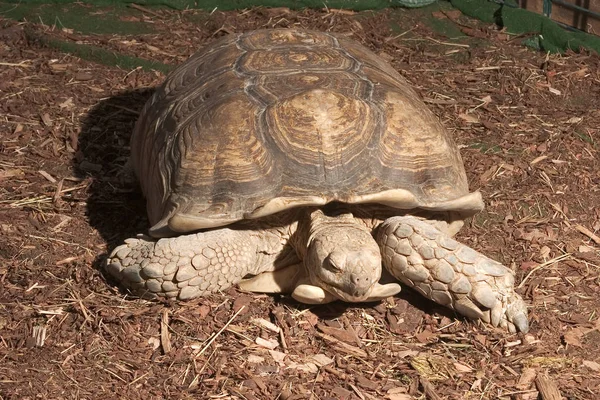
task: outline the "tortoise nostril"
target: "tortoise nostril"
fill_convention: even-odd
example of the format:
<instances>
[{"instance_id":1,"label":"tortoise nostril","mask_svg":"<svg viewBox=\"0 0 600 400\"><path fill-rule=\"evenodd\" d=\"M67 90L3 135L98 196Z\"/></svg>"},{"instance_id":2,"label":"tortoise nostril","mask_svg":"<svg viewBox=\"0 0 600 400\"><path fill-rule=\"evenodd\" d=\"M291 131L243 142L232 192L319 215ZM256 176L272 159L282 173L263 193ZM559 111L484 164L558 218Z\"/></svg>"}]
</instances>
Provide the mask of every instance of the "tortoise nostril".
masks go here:
<instances>
[{"instance_id":1,"label":"tortoise nostril","mask_svg":"<svg viewBox=\"0 0 600 400\"><path fill-rule=\"evenodd\" d=\"M357 286L365 286L370 284L368 277L362 276L358 274L352 274L351 277L351 282Z\"/></svg>"}]
</instances>

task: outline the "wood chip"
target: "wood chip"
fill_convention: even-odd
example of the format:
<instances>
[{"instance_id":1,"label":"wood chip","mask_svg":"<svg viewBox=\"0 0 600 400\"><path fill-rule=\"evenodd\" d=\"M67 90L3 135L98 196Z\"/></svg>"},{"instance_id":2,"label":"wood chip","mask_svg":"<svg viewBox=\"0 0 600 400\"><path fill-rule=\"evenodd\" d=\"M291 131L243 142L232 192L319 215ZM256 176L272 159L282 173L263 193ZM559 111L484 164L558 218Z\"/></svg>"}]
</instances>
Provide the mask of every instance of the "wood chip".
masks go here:
<instances>
[{"instance_id":1,"label":"wood chip","mask_svg":"<svg viewBox=\"0 0 600 400\"><path fill-rule=\"evenodd\" d=\"M354 385L349 383L349 386L353 389L356 394L361 400L365 400L365 397L359 389Z\"/></svg>"},{"instance_id":2,"label":"wood chip","mask_svg":"<svg viewBox=\"0 0 600 400\"><path fill-rule=\"evenodd\" d=\"M33 337L35 340L35 345L39 347L41 347L44 345L46 336L46 327L45 325L43 326L34 326L33 329Z\"/></svg>"},{"instance_id":3,"label":"wood chip","mask_svg":"<svg viewBox=\"0 0 600 400\"><path fill-rule=\"evenodd\" d=\"M267 320L262 318L254 318L256 319L252 319L252 323L259 326L271 331L275 333L279 333L280 332L280 328L274 324Z\"/></svg>"},{"instance_id":4,"label":"wood chip","mask_svg":"<svg viewBox=\"0 0 600 400\"><path fill-rule=\"evenodd\" d=\"M341 341L349 343L354 343L355 339L353 334L344 329L335 328L324 325L325 324L317 324L317 329L326 334L332 336Z\"/></svg>"},{"instance_id":5,"label":"wood chip","mask_svg":"<svg viewBox=\"0 0 600 400\"><path fill-rule=\"evenodd\" d=\"M318 354L312 356L311 359L316 364L321 367L331 364L335 361L324 354Z\"/></svg>"},{"instance_id":6,"label":"wood chip","mask_svg":"<svg viewBox=\"0 0 600 400\"><path fill-rule=\"evenodd\" d=\"M161 344L164 355L170 352L172 348L170 339L169 322L169 309L163 309L161 314L160 329L161 329L160 334Z\"/></svg>"},{"instance_id":7,"label":"wood chip","mask_svg":"<svg viewBox=\"0 0 600 400\"><path fill-rule=\"evenodd\" d=\"M286 353L280 352L276 350L269 350L269 354L271 355L275 362L279 363L279 364L283 363L284 360L287 355Z\"/></svg>"},{"instance_id":8,"label":"wood chip","mask_svg":"<svg viewBox=\"0 0 600 400\"><path fill-rule=\"evenodd\" d=\"M584 360L583 363L584 366L590 369L595 372L600 372L600 363L594 361Z\"/></svg>"},{"instance_id":9,"label":"wood chip","mask_svg":"<svg viewBox=\"0 0 600 400\"><path fill-rule=\"evenodd\" d=\"M455 368L458 372L467 373L472 372L473 370L472 368L466 365L459 363L455 362L453 364Z\"/></svg>"},{"instance_id":10,"label":"wood chip","mask_svg":"<svg viewBox=\"0 0 600 400\"><path fill-rule=\"evenodd\" d=\"M530 388L536 378L537 372L535 369L531 368L524 368L521 374L517 383L516 387L521 390L526 390Z\"/></svg>"},{"instance_id":11,"label":"wood chip","mask_svg":"<svg viewBox=\"0 0 600 400\"><path fill-rule=\"evenodd\" d=\"M424 377L420 376L419 381L428 399L433 400L442 400L442 397L439 396L436 391L434 386Z\"/></svg>"},{"instance_id":12,"label":"wood chip","mask_svg":"<svg viewBox=\"0 0 600 400\"><path fill-rule=\"evenodd\" d=\"M15 168L15 169L0 170L0 181L10 178L23 176L24 175L24 171Z\"/></svg>"},{"instance_id":13,"label":"wood chip","mask_svg":"<svg viewBox=\"0 0 600 400\"><path fill-rule=\"evenodd\" d=\"M260 364L264 363L265 359L264 358L257 355L251 354L249 355L248 356L247 361L250 363Z\"/></svg>"},{"instance_id":14,"label":"wood chip","mask_svg":"<svg viewBox=\"0 0 600 400\"><path fill-rule=\"evenodd\" d=\"M50 182L52 183L56 183L57 181L54 177L45 171L41 170L40 170L37 172Z\"/></svg>"},{"instance_id":15,"label":"wood chip","mask_svg":"<svg viewBox=\"0 0 600 400\"><path fill-rule=\"evenodd\" d=\"M48 127L51 127L53 123L51 119L49 114L47 113L43 113L45 114L41 115L41 119L44 125Z\"/></svg>"},{"instance_id":16,"label":"wood chip","mask_svg":"<svg viewBox=\"0 0 600 400\"><path fill-rule=\"evenodd\" d=\"M338 386L338 387L333 388L331 392L331 395L341 399L344 398L350 398L351 395L352 397L352 392L347 390L343 388Z\"/></svg>"},{"instance_id":17,"label":"wood chip","mask_svg":"<svg viewBox=\"0 0 600 400\"><path fill-rule=\"evenodd\" d=\"M260 337L255 338L255 343L260 346L268 349L272 350L278 347L279 345L278 341L277 340L269 339L264 339Z\"/></svg>"},{"instance_id":18,"label":"wood chip","mask_svg":"<svg viewBox=\"0 0 600 400\"><path fill-rule=\"evenodd\" d=\"M555 383L555 382L545 375L538 374L535 380L536 386L541 395L542 400L562 400L562 396Z\"/></svg>"}]
</instances>

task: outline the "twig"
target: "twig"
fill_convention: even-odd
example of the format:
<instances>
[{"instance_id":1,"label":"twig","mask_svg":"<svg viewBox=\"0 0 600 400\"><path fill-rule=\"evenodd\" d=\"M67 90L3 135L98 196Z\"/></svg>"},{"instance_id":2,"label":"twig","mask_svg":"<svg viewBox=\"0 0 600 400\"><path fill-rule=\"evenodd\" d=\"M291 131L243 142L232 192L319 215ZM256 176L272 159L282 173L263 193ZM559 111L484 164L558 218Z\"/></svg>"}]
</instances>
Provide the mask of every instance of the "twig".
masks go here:
<instances>
[{"instance_id":1,"label":"twig","mask_svg":"<svg viewBox=\"0 0 600 400\"><path fill-rule=\"evenodd\" d=\"M169 318L168 309L163 309L162 311L160 325L161 330L160 334L161 342L164 354L166 354L170 352L172 348L170 339L169 324Z\"/></svg>"},{"instance_id":2,"label":"twig","mask_svg":"<svg viewBox=\"0 0 600 400\"><path fill-rule=\"evenodd\" d=\"M435 39L430 37L426 37L427 39L432 41L438 44L442 44L442 45L459 47L466 48L470 48L470 45L455 43L439 41Z\"/></svg>"},{"instance_id":3,"label":"twig","mask_svg":"<svg viewBox=\"0 0 600 400\"><path fill-rule=\"evenodd\" d=\"M547 261L539 265L532 269L529 273L521 282L517 288L521 288L530 277L533 273L540 269L550 265L554 264L567 258L572 255L569 253L567 253Z\"/></svg>"},{"instance_id":4,"label":"twig","mask_svg":"<svg viewBox=\"0 0 600 400\"><path fill-rule=\"evenodd\" d=\"M280 329L279 332L280 340L282 347L285 353L286 351L287 353L288 347L285 337L283 329Z\"/></svg>"},{"instance_id":5,"label":"twig","mask_svg":"<svg viewBox=\"0 0 600 400\"><path fill-rule=\"evenodd\" d=\"M160 14L156 12L139 5L135 4L136 3L132 3L128 5L130 6L130 7L138 10L155 16L159 18L163 18L164 17Z\"/></svg>"},{"instance_id":6,"label":"twig","mask_svg":"<svg viewBox=\"0 0 600 400\"><path fill-rule=\"evenodd\" d=\"M581 225L577 225L576 224L575 229L581 233L587 236L598 245L600 245L600 237L598 236L588 229Z\"/></svg>"},{"instance_id":7,"label":"twig","mask_svg":"<svg viewBox=\"0 0 600 400\"><path fill-rule=\"evenodd\" d=\"M23 62L19 63L12 63L4 62L0 62L0 66L8 66L19 67L28 68L32 66L30 65L24 64Z\"/></svg>"},{"instance_id":8,"label":"twig","mask_svg":"<svg viewBox=\"0 0 600 400\"><path fill-rule=\"evenodd\" d=\"M364 358L368 357L368 353L365 351L355 346L346 343L341 341L334 337L317 331L315 334L329 342L332 342L336 349L355 356Z\"/></svg>"},{"instance_id":9,"label":"twig","mask_svg":"<svg viewBox=\"0 0 600 400\"><path fill-rule=\"evenodd\" d=\"M365 400L365 397L359 389L354 385L350 383L348 383L349 385L354 391L361 400Z\"/></svg>"},{"instance_id":10,"label":"twig","mask_svg":"<svg viewBox=\"0 0 600 400\"><path fill-rule=\"evenodd\" d=\"M345 373L341 372L330 366L327 365L322 367L323 369L324 370L334 375L343 380L344 380L348 377L347 376Z\"/></svg>"},{"instance_id":11,"label":"twig","mask_svg":"<svg viewBox=\"0 0 600 400\"><path fill-rule=\"evenodd\" d=\"M231 323L239 314L245 307L245 305L243 305L217 333L213 335L213 336L207 343L200 351L197 355L198 356L202 355L206 350L216 339Z\"/></svg>"},{"instance_id":12,"label":"twig","mask_svg":"<svg viewBox=\"0 0 600 400\"><path fill-rule=\"evenodd\" d=\"M58 239L50 237L45 237L28 234L24 236L31 238L42 240L46 240L49 241L77 247L88 251L91 252L92 250L86 247L79 244Z\"/></svg>"}]
</instances>

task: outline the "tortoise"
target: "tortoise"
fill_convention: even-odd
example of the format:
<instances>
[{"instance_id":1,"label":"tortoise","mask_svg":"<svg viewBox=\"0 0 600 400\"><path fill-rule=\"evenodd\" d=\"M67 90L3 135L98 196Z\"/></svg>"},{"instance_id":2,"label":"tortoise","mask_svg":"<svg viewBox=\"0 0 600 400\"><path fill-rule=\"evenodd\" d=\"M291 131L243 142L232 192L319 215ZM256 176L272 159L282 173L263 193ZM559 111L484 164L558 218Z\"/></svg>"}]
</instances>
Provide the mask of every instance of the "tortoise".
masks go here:
<instances>
[{"instance_id":1,"label":"tortoise","mask_svg":"<svg viewBox=\"0 0 600 400\"><path fill-rule=\"evenodd\" d=\"M509 268L452 239L467 218L484 209L480 192L469 192L465 170L459 151L443 126L396 70L366 47L337 34L292 29L272 29L229 35L217 40L176 68L148 101L140 115L131 138L131 164L146 197L150 233L126 240L109 255L106 266L108 272L134 293L149 298L164 297L185 300L223 290L237 283L242 290L270 293L290 293L299 302L318 305L336 300L362 302L382 300L401 291L398 280L430 299L469 318L478 319L512 331L528 331L527 308L522 298L514 290L514 275ZM392 281L381 278L391 273Z\"/></svg>"}]
</instances>

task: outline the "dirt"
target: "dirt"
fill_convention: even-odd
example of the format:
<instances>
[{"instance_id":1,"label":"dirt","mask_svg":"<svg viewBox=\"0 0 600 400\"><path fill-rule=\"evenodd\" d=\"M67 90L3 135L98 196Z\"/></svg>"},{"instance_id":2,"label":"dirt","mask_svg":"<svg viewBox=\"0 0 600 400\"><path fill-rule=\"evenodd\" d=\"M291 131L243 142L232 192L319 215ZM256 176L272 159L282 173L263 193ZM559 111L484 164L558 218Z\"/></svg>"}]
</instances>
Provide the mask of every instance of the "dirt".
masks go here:
<instances>
[{"instance_id":1,"label":"dirt","mask_svg":"<svg viewBox=\"0 0 600 400\"><path fill-rule=\"evenodd\" d=\"M594 399L600 398L600 122L600 56L590 53L547 55L523 47L519 38L451 12L410 12L402 10L357 14L332 10L251 9L241 12L139 11L136 21L151 24L154 33L130 35L88 34L39 23L20 23L0 18L0 399L126 398L309 399ZM459 232L460 240L513 268L518 286L530 308L531 332L515 335L459 317L408 290L380 304L303 306L284 296L252 295L235 290L186 303L160 303L131 298L103 275L101 267L107 252L127 237L147 230L144 201L137 189L123 183L120 173L129 153L128 139L140 109L165 74L140 68L126 70L87 61L52 47L38 37L87 45L174 66L222 34L252 29L293 26L344 33L379 53L407 78L454 136L462 151L472 190L481 190L487 207ZM441 24L453 23L461 36L448 38L421 21L424 16Z\"/></svg>"}]
</instances>

